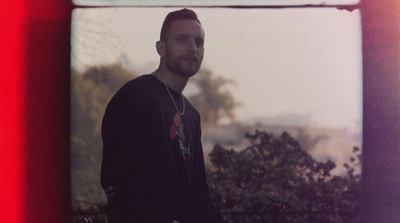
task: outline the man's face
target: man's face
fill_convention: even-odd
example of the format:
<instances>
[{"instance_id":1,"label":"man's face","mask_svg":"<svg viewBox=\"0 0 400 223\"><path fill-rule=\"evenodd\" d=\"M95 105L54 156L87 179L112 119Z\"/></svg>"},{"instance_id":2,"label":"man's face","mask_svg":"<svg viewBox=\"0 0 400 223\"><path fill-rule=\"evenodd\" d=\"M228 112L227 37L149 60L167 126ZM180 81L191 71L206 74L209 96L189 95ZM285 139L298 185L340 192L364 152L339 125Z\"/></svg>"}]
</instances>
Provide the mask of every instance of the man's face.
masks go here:
<instances>
[{"instance_id":1,"label":"man's face","mask_svg":"<svg viewBox=\"0 0 400 223\"><path fill-rule=\"evenodd\" d=\"M197 73L201 65L203 59L204 51L204 32L201 26L198 22L191 20L179 20L171 23L171 29L168 35L165 48L166 52L165 62L167 67L171 72L179 74L184 76L191 77Z\"/></svg>"}]
</instances>

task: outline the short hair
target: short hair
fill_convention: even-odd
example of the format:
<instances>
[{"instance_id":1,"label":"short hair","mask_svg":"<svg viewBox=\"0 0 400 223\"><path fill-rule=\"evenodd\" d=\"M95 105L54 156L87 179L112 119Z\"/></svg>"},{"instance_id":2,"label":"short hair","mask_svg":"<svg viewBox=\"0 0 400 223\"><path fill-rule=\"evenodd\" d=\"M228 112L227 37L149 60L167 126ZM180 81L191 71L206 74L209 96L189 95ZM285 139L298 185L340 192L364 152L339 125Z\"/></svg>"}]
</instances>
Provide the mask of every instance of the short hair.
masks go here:
<instances>
[{"instance_id":1,"label":"short hair","mask_svg":"<svg viewBox=\"0 0 400 223\"><path fill-rule=\"evenodd\" d=\"M167 15L163 23L161 30L160 36L160 40L165 42L167 40L167 36L171 28L171 23L178 20L192 20L197 22L200 24L201 24L195 12L189 9L184 8L184 9L179 10L171 12Z\"/></svg>"}]
</instances>

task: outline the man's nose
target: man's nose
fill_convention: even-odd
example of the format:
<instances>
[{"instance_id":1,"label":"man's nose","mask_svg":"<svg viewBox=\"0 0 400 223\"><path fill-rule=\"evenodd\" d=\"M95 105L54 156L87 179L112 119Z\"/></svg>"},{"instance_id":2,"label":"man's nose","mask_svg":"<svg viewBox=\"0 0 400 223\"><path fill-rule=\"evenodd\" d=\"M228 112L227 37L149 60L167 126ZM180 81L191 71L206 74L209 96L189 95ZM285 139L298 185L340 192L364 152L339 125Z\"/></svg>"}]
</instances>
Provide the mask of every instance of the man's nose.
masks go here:
<instances>
[{"instance_id":1,"label":"man's nose","mask_svg":"<svg viewBox=\"0 0 400 223\"><path fill-rule=\"evenodd\" d=\"M187 44L186 48L187 46L187 51L194 52L197 50L197 46L196 45L195 40L190 40L190 42L189 40Z\"/></svg>"}]
</instances>

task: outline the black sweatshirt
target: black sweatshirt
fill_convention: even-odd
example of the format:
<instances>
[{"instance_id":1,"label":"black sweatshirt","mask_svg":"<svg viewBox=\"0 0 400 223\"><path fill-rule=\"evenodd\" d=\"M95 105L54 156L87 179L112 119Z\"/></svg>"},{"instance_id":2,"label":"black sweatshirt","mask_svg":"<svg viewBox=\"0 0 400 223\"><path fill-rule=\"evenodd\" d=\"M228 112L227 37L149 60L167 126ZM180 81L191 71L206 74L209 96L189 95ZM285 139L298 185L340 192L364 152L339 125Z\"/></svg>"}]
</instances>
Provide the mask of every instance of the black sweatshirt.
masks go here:
<instances>
[{"instance_id":1,"label":"black sweatshirt","mask_svg":"<svg viewBox=\"0 0 400 223\"><path fill-rule=\"evenodd\" d=\"M164 84L151 75L143 75L125 84L114 96L108 104L102 123L103 157L101 173L101 183L108 196L108 215L110 223L134 223L138 222L161 223L170 223L175 220L182 223L201 223L224 222L221 216L216 212L212 203L205 175L204 161L201 140L200 118L199 114L185 98L179 93L169 89L179 110L182 111L183 105L182 97L185 102L185 112L183 116L178 113Z\"/></svg>"}]
</instances>

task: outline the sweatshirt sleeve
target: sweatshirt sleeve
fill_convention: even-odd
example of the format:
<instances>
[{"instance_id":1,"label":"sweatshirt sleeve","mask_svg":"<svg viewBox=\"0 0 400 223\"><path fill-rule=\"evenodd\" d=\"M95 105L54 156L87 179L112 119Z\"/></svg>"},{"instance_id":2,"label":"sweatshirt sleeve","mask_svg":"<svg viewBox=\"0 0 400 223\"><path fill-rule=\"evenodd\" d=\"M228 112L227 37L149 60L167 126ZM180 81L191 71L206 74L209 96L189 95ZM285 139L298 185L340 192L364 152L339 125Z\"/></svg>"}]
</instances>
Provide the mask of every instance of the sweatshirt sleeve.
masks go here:
<instances>
[{"instance_id":1,"label":"sweatshirt sleeve","mask_svg":"<svg viewBox=\"0 0 400 223\"><path fill-rule=\"evenodd\" d=\"M160 218L167 219L169 218L160 213L156 205L150 201L146 196L148 188L147 174L149 169L145 161L147 156L147 140L149 137L151 118L152 104L144 94L141 87L128 82L125 86L120 89L111 100L106 109L102 125L103 153L103 157L101 171L101 184L108 197L109 217L118 219L115 222L161 222Z\"/></svg>"},{"instance_id":2,"label":"sweatshirt sleeve","mask_svg":"<svg viewBox=\"0 0 400 223\"><path fill-rule=\"evenodd\" d=\"M135 93L130 91L131 89L126 85L116 93L109 103L106 109L102 124L103 157L101 173L101 183L106 192L110 192L112 186L114 193L109 193L106 195L115 195L116 187L126 187L130 181L127 176L134 176L138 173L134 170L141 166L141 156L143 156L142 147L142 142L137 138L142 138L146 133L145 125L144 127L140 121L146 119L139 113L141 113L139 108L141 103L139 97L136 101L129 95ZM141 132L137 129L141 126ZM141 115L141 118L135 118Z\"/></svg>"}]
</instances>

